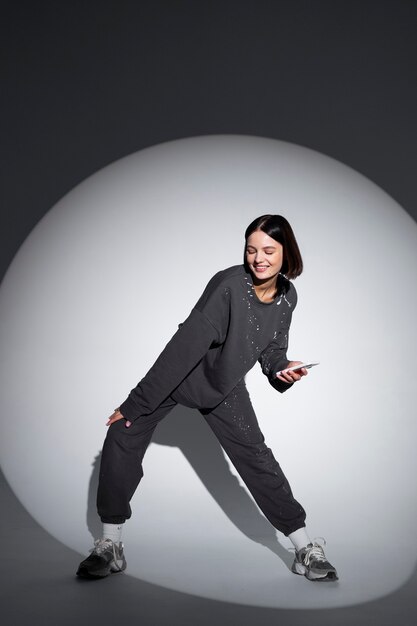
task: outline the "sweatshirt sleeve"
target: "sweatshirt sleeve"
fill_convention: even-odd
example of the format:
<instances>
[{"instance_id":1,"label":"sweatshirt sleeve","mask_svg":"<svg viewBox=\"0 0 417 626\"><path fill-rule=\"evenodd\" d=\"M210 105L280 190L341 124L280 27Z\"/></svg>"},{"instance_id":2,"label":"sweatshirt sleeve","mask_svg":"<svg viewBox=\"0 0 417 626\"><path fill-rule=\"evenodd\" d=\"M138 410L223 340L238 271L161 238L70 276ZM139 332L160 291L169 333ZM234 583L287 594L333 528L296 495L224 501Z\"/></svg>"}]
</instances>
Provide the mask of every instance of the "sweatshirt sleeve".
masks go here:
<instances>
[{"instance_id":1,"label":"sweatshirt sleeve","mask_svg":"<svg viewBox=\"0 0 417 626\"><path fill-rule=\"evenodd\" d=\"M278 335L277 339L270 342L270 343L262 352L258 360L261 366L262 372L267 376L270 383L276 390L282 393L291 387L294 383L286 383L276 378L276 373L281 370L286 368L289 361L286 354L287 346L283 346L283 338Z\"/></svg>"},{"instance_id":2,"label":"sweatshirt sleeve","mask_svg":"<svg viewBox=\"0 0 417 626\"><path fill-rule=\"evenodd\" d=\"M200 361L206 353L213 342L217 340L219 333L204 313L194 307L189 316L183 323L179 324L179 328L165 347L147 374L130 393L126 400L118 407L124 418L133 421L142 415L152 413L171 393Z\"/></svg>"},{"instance_id":3,"label":"sweatshirt sleeve","mask_svg":"<svg viewBox=\"0 0 417 626\"><path fill-rule=\"evenodd\" d=\"M262 371L268 378L270 384L278 391L282 393L288 390L295 383L287 383L280 380L276 377L277 372L286 368L289 362L287 355L289 331L291 322L292 315L297 303L297 292L291 283L291 287L285 299L288 305L288 310L286 313L286 322L282 326L275 337L261 353L258 360L261 366Z\"/></svg>"}]
</instances>

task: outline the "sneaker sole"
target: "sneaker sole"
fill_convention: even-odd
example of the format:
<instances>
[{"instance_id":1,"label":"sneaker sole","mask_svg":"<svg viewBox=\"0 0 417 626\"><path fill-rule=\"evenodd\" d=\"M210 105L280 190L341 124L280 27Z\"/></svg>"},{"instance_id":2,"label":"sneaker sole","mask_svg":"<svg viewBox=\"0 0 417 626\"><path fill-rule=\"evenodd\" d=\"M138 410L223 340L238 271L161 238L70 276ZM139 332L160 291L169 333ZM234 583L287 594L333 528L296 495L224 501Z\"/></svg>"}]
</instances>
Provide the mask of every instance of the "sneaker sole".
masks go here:
<instances>
[{"instance_id":1,"label":"sneaker sole","mask_svg":"<svg viewBox=\"0 0 417 626\"><path fill-rule=\"evenodd\" d=\"M112 570L104 572L99 572L91 573L86 570L79 570L76 572L76 576L83 578L94 579L100 579L108 576L111 574L122 573L123 570Z\"/></svg>"},{"instance_id":2,"label":"sneaker sole","mask_svg":"<svg viewBox=\"0 0 417 626\"><path fill-rule=\"evenodd\" d=\"M111 574L122 573L126 568L127 564L125 561L119 560L117 564L113 561L111 565L107 568L93 573L84 568L79 568L76 573L76 576L83 578L94 579L100 579L106 577Z\"/></svg>"},{"instance_id":3,"label":"sneaker sole","mask_svg":"<svg viewBox=\"0 0 417 626\"><path fill-rule=\"evenodd\" d=\"M313 581L321 582L330 581L334 581L338 580L338 576L337 576L336 572L330 571L332 572L328 572L323 576L319 575L307 570L307 568L300 563L294 563L291 569L292 572L296 574L305 576L308 580Z\"/></svg>"}]
</instances>

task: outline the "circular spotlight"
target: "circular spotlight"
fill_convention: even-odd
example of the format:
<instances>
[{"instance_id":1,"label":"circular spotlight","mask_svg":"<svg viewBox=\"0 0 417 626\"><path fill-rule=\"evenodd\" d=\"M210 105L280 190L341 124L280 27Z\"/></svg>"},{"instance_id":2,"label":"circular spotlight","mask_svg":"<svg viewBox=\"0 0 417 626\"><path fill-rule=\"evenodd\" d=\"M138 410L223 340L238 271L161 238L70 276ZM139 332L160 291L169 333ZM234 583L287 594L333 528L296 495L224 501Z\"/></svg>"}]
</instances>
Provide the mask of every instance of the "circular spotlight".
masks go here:
<instances>
[{"instance_id":1,"label":"circular spotlight","mask_svg":"<svg viewBox=\"0 0 417 626\"><path fill-rule=\"evenodd\" d=\"M247 383L265 438L287 475L296 497L306 509L309 533L327 538L326 553L341 573L338 588L318 588L290 574L289 542L266 522L197 411L178 406L161 424L145 457L145 476L132 501L133 514L124 534L130 574L147 581L208 598L251 605L299 609L344 606L383 596L405 582L415 566L415 556L409 545L416 519L416 400L408 365L415 351L417 227L410 217L376 185L343 164L303 147L264 138L227 135L189 138L148 148L108 166L80 184L47 213L25 241L9 269L0 290L3 417L0 444L3 470L15 493L34 518L58 540L85 554L99 528L94 506L98 459L109 415L145 373L196 302L210 277L217 271L242 262L244 229L262 213L282 213L292 224L304 258L305 272L294 282L300 298L293 318L288 355L291 359L319 360L321 364L283 396L275 392L257 366L247 375Z\"/></svg>"}]
</instances>

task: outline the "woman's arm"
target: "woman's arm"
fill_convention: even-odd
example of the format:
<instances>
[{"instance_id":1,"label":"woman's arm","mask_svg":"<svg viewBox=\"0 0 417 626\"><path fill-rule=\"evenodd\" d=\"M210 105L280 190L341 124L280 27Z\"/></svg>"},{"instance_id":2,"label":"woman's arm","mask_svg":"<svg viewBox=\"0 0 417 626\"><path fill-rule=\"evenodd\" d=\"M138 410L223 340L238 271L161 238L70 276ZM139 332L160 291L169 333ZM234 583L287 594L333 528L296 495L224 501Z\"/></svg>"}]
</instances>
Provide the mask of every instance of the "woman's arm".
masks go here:
<instances>
[{"instance_id":1,"label":"woman's arm","mask_svg":"<svg viewBox=\"0 0 417 626\"><path fill-rule=\"evenodd\" d=\"M182 323L145 376L131 392L127 398L119 407L119 415L114 419L114 413L109 420L108 424L124 417L128 422L132 422L141 415L152 413L170 394L182 381L204 356L212 344L218 337L218 331L203 313L193 308L188 318Z\"/></svg>"},{"instance_id":2,"label":"woman's arm","mask_svg":"<svg viewBox=\"0 0 417 626\"><path fill-rule=\"evenodd\" d=\"M287 381L285 382L281 379L277 378L276 373L288 367L290 362L287 358L288 334L289 328L281 330L277 338L270 342L266 348L261 353L258 359L263 373L267 376L270 383L276 390L282 393L291 387L293 383Z\"/></svg>"},{"instance_id":3,"label":"woman's arm","mask_svg":"<svg viewBox=\"0 0 417 626\"><path fill-rule=\"evenodd\" d=\"M109 425L118 420L125 418L127 427L141 415L152 413L172 392L196 366L208 351L213 342L221 343L228 324L229 310L229 302L226 291L221 288L224 271L220 271L211 278L199 299L186 320L180 324L178 329L146 375L130 393L128 397L110 417L107 423Z\"/></svg>"},{"instance_id":4,"label":"woman's arm","mask_svg":"<svg viewBox=\"0 0 417 626\"><path fill-rule=\"evenodd\" d=\"M302 364L302 361L288 361L286 353L288 342L288 328L282 337L271 342L261 354L258 360L260 362L263 373L267 376L270 383L275 389L281 393L285 392L295 382L299 380L309 372L304 368L296 371L286 372L281 370ZM279 376L276 375L280 372Z\"/></svg>"},{"instance_id":5,"label":"woman's arm","mask_svg":"<svg viewBox=\"0 0 417 626\"><path fill-rule=\"evenodd\" d=\"M303 376L307 374L307 370L304 369L296 372L286 373L282 373L277 378L277 373L287 368L302 363L298 361L291 361L287 360L288 339L293 312L297 305L298 299L297 292L292 282L285 279L287 287L284 298L288 306L286 313L286 322L282 326L277 335L268 345L260 355L258 361L261 365L263 373L267 376L270 383L276 390L282 393L291 387L293 383L299 380Z\"/></svg>"}]
</instances>

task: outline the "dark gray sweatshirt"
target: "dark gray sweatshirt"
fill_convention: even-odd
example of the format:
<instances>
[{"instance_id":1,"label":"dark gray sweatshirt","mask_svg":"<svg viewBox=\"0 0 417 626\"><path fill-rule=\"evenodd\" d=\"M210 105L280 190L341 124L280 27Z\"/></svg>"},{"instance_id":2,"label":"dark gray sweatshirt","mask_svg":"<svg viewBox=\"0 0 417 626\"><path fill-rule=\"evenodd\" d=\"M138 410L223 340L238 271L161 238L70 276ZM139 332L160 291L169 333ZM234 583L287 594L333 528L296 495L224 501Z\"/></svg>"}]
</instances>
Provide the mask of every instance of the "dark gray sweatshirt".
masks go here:
<instances>
[{"instance_id":1,"label":"dark gray sweatshirt","mask_svg":"<svg viewBox=\"0 0 417 626\"><path fill-rule=\"evenodd\" d=\"M276 373L287 366L288 360L286 355L291 317L297 302L297 295L294 285L282 275L279 275L278 292L273 302L263 303L256 294L250 272L246 271L244 265L236 265L216 273L211 279L186 320L179 327L151 368L120 406L120 410L125 419L132 421L141 416L152 413L177 387L193 406L206 409L213 408L222 401L253 366L257 360L272 386L281 393L293 385L277 380Z\"/></svg>"}]
</instances>

